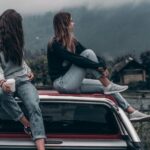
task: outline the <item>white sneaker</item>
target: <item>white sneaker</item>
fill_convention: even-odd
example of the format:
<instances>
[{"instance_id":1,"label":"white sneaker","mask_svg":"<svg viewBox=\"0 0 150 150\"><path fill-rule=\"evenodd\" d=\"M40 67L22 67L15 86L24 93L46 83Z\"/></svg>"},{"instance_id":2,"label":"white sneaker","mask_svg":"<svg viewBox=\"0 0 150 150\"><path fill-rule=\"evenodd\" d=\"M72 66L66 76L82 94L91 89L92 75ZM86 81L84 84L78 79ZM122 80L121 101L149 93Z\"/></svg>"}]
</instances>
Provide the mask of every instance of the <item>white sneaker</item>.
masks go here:
<instances>
[{"instance_id":1,"label":"white sneaker","mask_svg":"<svg viewBox=\"0 0 150 150\"><path fill-rule=\"evenodd\" d=\"M150 115L148 115L138 111L139 110L134 111L133 113L129 114L129 117L130 121L134 121L132 122L137 121L148 121L149 120L150 122Z\"/></svg>"},{"instance_id":2,"label":"white sneaker","mask_svg":"<svg viewBox=\"0 0 150 150\"><path fill-rule=\"evenodd\" d=\"M104 94L109 94L118 93L124 91L128 89L128 86L123 86L112 83L111 83L106 87L104 87Z\"/></svg>"}]
</instances>

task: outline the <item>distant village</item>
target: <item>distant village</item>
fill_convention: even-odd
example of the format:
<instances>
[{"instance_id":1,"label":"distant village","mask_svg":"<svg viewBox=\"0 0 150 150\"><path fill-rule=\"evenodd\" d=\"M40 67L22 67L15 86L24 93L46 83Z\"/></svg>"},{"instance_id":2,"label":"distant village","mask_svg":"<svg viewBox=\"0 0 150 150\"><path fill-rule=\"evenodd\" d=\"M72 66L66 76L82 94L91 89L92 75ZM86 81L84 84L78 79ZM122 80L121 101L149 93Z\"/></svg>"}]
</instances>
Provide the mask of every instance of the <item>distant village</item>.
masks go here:
<instances>
[{"instance_id":1,"label":"distant village","mask_svg":"<svg viewBox=\"0 0 150 150\"><path fill-rule=\"evenodd\" d=\"M150 90L150 67L149 69L150 63L150 51L145 51L140 54L139 59L138 59L133 56L129 54L116 59L116 60L112 66L112 71L111 78L114 82L122 84L126 84L129 85L129 90Z\"/></svg>"}]
</instances>

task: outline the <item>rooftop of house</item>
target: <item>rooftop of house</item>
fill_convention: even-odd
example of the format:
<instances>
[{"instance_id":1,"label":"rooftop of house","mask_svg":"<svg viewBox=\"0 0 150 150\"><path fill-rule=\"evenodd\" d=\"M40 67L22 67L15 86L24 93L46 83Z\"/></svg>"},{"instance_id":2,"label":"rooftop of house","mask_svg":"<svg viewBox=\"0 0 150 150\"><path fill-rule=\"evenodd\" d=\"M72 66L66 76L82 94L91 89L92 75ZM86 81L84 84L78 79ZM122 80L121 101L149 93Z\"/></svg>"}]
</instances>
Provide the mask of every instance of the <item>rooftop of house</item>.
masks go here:
<instances>
[{"instance_id":1,"label":"rooftop of house","mask_svg":"<svg viewBox=\"0 0 150 150\"><path fill-rule=\"evenodd\" d=\"M134 57L128 56L130 57L127 57L123 59L119 62L114 65L113 70L117 72L121 71L123 69L128 65L132 63L133 65L133 63L137 65L139 68L143 68L143 67L138 61L133 58Z\"/></svg>"}]
</instances>

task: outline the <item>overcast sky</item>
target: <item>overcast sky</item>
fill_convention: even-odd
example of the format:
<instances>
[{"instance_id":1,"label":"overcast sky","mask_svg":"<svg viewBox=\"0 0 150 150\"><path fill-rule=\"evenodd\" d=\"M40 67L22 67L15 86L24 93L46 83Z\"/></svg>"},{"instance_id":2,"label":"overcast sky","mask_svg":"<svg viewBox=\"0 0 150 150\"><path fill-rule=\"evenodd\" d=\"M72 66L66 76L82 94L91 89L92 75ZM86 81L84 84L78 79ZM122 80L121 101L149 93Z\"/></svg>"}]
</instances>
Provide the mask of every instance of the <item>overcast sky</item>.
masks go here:
<instances>
[{"instance_id":1,"label":"overcast sky","mask_svg":"<svg viewBox=\"0 0 150 150\"><path fill-rule=\"evenodd\" d=\"M26 15L35 14L40 14L45 13L49 11L58 11L62 9L68 8L72 8L84 6L88 8L89 9L98 9L114 7L118 7L122 6L126 4L137 5L139 5L143 2L150 2L150 0L0 0L0 13L9 8L11 8L15 9L21 13Z\"/></svg>"}]
</instances>

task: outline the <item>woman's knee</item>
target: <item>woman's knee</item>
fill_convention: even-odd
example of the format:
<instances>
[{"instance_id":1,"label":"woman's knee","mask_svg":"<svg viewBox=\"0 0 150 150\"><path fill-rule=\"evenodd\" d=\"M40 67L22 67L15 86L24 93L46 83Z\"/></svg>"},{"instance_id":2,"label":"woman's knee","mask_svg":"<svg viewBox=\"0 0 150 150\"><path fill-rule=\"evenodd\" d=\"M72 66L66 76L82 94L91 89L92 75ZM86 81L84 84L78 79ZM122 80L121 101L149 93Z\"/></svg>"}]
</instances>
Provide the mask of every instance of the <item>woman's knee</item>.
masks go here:
<instances>
[{"instance_id":1,"label":"woman's knee","mask_svg":"<svg viewBox=\"0 0 150 150\"><path fill-rule=\"evenodd\" d=\"M81 57L82 56L95 55L95 52L91 49L87 49L85 50L81 53Z\"/></svg>"},{"instance_id":2,"label":"woman's knee","mask_svg":"<svg viewBox=\"0 0 150 150\"><path fill-rule=\"evenodd\" d=\"M98 61L97 57L95 53L92 49L87 49L83 51L80 55L89 59L95 62L99 62Z\"/></svg>"}]
</instances>

